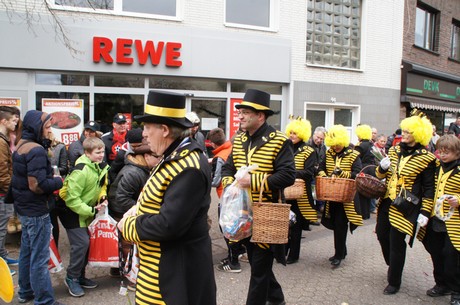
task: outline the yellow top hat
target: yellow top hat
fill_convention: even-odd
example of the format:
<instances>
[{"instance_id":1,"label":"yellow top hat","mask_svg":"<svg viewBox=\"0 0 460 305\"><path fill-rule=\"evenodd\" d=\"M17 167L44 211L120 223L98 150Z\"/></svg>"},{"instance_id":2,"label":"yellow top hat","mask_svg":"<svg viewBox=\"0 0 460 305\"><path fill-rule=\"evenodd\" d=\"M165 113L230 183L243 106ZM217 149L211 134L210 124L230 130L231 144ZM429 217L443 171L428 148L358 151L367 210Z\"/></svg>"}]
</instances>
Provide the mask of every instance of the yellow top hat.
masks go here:
<instances>
[{"instance_id":1,"label":"yellow top hat","mask_svg":"<svg viewBox=\"0 0 460 305\"><path fill-rule=\"evenodd\" d=\"M0 259L0 284L1 282L0 289L0 298L6 302L6 303L10 303L12 301L14 293L13 280L11 275L10 270L6 262L1 258Z\"/></svg>"}]
</instances>

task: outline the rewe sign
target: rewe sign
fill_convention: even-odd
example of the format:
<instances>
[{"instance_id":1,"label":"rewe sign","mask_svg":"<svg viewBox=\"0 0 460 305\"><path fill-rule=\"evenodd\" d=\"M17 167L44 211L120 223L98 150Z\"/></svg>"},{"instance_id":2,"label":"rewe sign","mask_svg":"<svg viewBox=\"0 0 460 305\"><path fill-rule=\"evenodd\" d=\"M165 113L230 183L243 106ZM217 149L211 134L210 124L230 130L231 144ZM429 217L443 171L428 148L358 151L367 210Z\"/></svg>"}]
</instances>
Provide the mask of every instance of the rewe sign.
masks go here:
<instances>
[{"instance_id":1,"label":"rewe sign","mask_svg":"<svg viewBox=\"0 0 460 305\"><path fill-rule=\"evenodd\" d=\"M101 60L107 63L113 63L130 65L137 61L141 66L149 63L154 66L159 65L163 58L164 65L168 67L178 67L182 66L182 62L179 58L181 54L180 51L182 44L178 42L168 42L160 41L156 42L149 40L145 41L128 39L122 38L118 38L114 41L106 37L93 37L93 62L97 63L101 62Z\"/></svg>"}]
</instances>

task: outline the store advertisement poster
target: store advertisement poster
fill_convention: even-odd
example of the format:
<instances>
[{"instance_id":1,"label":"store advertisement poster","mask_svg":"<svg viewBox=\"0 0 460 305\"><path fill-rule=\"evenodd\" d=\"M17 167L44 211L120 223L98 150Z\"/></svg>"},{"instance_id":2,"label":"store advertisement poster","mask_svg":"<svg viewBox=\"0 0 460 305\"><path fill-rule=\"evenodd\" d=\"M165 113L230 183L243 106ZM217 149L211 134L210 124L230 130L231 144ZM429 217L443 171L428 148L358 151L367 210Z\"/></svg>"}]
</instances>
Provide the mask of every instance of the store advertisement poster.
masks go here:
<instances>
[{"instance_id":1,"label":"store advertisement poster","mask_svg":"<svg viewBox=\"0 0 460 305\"><path fill-rule=\"evenodd\" d=\"M1 97L0 98L0 106L8 106L12 107L12 106L16 107L20 109L21 103L21 99L19 98Z\"/></svg>"},{"instance_id":2,"label":"store advertisement poster","mask_svg":"<svg viewBox=\"0 0 460 305\"><path fill-rule=\"evenodd\" d=\"M234 107L239 104L244 100L242 99L232 98L230 101L230 133L229 138L231 139L236 132L238 131L240 123L238 116L238 111L239 110Z\"/></svg>"},{"instance_id":3,"label":"store advertisement poster","mask_svg":"<svg viewBox=\"0 0 460 305\"><path fill-rule=\"evenodd\" d=\"M73 142L78 140L82 132L84 124L83 119L84 116L83 111L83 99L42 99L42 111L51 114L52 118L52 124L51 129L56 139L68 146Z\"/></svg>"}]
</instances>

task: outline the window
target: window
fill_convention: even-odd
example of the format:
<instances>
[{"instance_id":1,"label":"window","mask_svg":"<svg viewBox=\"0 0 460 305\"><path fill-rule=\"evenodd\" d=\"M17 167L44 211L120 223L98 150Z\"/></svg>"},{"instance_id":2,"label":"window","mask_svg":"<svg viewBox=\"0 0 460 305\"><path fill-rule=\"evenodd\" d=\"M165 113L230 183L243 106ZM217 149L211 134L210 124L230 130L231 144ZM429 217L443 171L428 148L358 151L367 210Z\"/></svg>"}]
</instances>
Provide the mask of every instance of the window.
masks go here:
<instances>
[{"instance_id":1,"label":"window","mask_svg":"<svg viewBox=\"0 0 460 305\"><path fill-rule=\"evenodd\" d=\"M460 61L460 21L456 20L453 20L452 29L451 48L451 52L450 57L455 60Z\"/></svg>"},{"instance_id":2,"label":"window","mask_svg":"<svg viewBox=\"0 0 460 305\"><path fill-rule=\"evenodd\" d=\"M166 17L171 17L175 18L178 17L178 7L180 0L154 0L156 1L148 0L53 0L50 2L54 3L54 8L92 12L129 15L152 15Z\"/></svg>"},{"instance_id":3,"label":"window","mask_svg":"<svg viewBox=\"0 0 460 305\"><path fill-rule=\"evenodd\" d=\"M422 48L436 52L437 50L437 35L436 31L437 27L437 16L438 12L431 8L421 3L419 3L416 9L415 39L415 45Z\"/></svg>"},{"instance_id":4,"label":"window","mask_svg":"<svg viewBox=\"0 0 460 305\"><path fill-rule=\"evenodd\" d=\"M89 75L75 75L67 74L45 73L37 73L36 76L35 83L38 85L55 85L78 86L89 86Z\"/></svg>"},{"instance_id":5,"label":"window","mask_svg":"<svg viewBox=\"0 0 460 305\"><path fill-rule=\"evenodd\" d=\"M347 68L360 69L361 37L361 0L307 0L307 35L306 62L309 64Z\"/></svg>"},{"instance_id":6,"label":"window","mask_svg":"<svg viewBox=\"0 0 460 305\"><path fill-rule=\"evenodd\" d=\"M278 4L279 0L253 0L249 1L245 0L226 0L225 7L225 19L226 25L258 29L263 29L276 30L277 19L274 17L278 10Z\"/></svg>"}]
</instances>

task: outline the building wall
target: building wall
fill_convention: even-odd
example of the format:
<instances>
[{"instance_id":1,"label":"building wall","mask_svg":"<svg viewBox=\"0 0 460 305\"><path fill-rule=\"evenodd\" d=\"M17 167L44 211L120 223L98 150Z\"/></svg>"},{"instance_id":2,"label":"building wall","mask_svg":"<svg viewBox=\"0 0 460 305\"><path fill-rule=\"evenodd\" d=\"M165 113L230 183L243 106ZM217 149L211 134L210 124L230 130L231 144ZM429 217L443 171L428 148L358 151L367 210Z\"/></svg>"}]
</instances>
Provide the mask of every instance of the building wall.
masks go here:
<instances>
[{"instance_id":1,"label":"building wall","mask_svg":"<svg viewBox=\"0 0 460 305\"><path fill-rule=\"evenodd\" d=\"M460 21L460 0L424 0L422 2L440 11L440 29L438 33L439 37L438 52L434 53L414 46L415 34L415 17L417 4L417 0L407 0L405 10L404 33L404 38L403 59L440 71L455 75L460 76L460 62L453 61L448 59L450 52L452 29L452 18Z\"/></svg>"}]
</instances>

